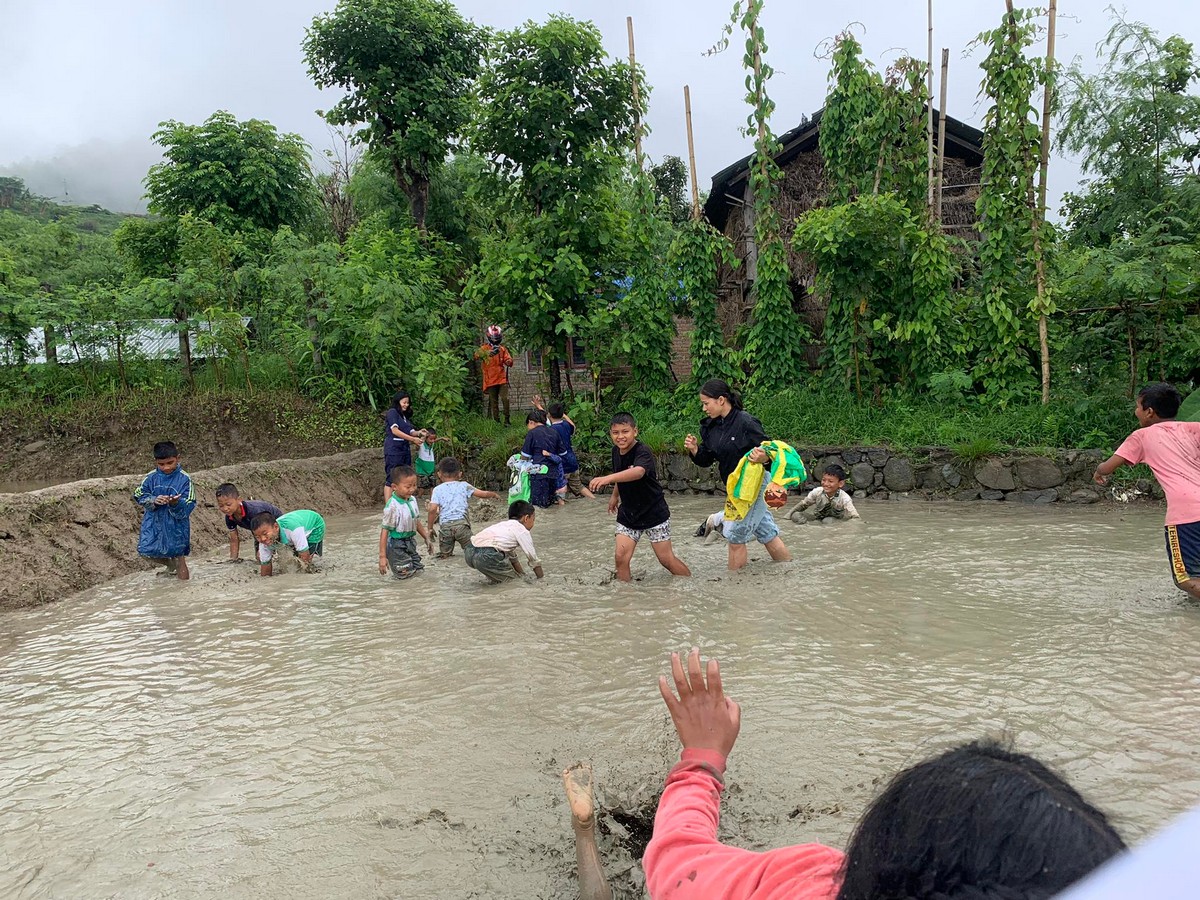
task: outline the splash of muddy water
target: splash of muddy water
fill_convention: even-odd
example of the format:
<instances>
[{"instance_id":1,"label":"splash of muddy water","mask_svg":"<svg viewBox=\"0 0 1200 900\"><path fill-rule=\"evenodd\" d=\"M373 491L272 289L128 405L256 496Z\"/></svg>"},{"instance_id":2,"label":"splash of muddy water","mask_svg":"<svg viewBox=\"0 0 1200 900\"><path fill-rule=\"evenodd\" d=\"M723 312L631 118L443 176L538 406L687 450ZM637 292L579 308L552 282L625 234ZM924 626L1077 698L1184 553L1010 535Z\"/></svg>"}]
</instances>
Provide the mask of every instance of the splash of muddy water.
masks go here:
<instances>
[{"instance_id":1,"label":"splash of muddy water","mask_svg":"<svg viewBox=\"0 0 1200 900\"><path fill-rule=\"evenodd\" d=\"M533 535L550 573L543 585L488 587L456 558L405 584L377 575L375 515L330 521L326 573L259 580L250 568L197 559L189 585L141 573L55 606L5 615L0 628L0 896L163 898L572 897L574 855L558 772L579 757L594 761L601 807L637 807L656 793L676 748L654 684L668 650L696 644L722 660L730 692L744 705L743 736L733 757L723 827L724 836L755 849L807 839L841 844L881 778L956 739L1006 731L1023 747L1056 763L1135 840L1200 797L1200 611L1171 586L1163 559L1160 511L868 503L866 526L784 526L796 563L772 566L758 550L747 573L725 577L725 547L689 537L711 500L674 499L678 550L697 577L672 581L644 547L635 558L636 586L611 583L611 529L602 504L578 503L542 516ZM611 835L602 846L620 897L639 896L639 869Z\"/></svg>"}]
</instances>

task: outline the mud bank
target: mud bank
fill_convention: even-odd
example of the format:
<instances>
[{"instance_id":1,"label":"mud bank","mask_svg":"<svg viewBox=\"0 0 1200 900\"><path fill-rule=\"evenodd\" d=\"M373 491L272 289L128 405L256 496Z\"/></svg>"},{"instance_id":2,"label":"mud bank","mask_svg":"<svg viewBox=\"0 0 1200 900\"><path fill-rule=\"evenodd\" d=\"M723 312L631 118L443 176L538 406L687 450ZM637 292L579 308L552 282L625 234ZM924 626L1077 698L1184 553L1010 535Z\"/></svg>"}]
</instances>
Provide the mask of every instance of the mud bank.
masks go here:
<instances>
[{"instance_id":1,"label":"mud bank","mask_svg":"<svg viewBox=\"0 0 1200 900\"><path fill-rule=\"evenodd\" d=\"M77 481L24 494L0 495L0 611L58 600L91 586L150 566L135 554L142 512L130 497L144 475L126 475ZM224 519L215 506L215 487L226 481L238 484L244 496L267 498L284 509L311 508L330 515L352 511L377 502L382 469L382 450L362 450L317 458L246 463L199 471L189 469L198 500L191 519L193 555L227 543ZM241 555L249 559L253 547L244 538Z\"/></svg>"}]
</instances>

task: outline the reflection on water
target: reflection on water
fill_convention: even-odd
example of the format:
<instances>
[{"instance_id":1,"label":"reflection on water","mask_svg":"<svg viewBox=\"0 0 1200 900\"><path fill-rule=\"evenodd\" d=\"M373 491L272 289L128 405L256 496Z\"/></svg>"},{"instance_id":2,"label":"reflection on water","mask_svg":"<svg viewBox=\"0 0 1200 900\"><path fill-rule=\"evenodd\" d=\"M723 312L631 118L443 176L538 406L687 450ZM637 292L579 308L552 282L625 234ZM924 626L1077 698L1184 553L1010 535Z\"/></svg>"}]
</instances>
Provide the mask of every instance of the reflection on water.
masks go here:
<instances>
[{"instance_id":1,"label":"reflection on water","mask_svg":"<svg viewBox=\"0 0 1200 900\"><path fill-rule=\"evenodd\" d=\"M35 480L18 480L6 481L0 480L0 494L23 493L34 491L66 483L75 479L69 477L63 478Z\"/></svg>"},{"instance_id":2,"label":"reflection on water","mask_svg":"<svg viewBox=\"0 0 1200 900\"><path fill-rule=\"evenodd\" d=\"M579 503L542 515L533 534L549 574L544 584L488 587L456 558L404 584L378 575L375 515L330 520L326 573L257 580L252 568L197 559L189 585L141 573L62 604L0 617L0 896L30 898L573 897L573 849L557 773L577 757L593 760L603 804L627 803L655 792L676 749L654 683L668 650L696 644L722 660L728 689L744 707L743 734L732 761L723 832L753 849L806 839L842 843L878 779L956 739L1001 732L1058 765L1135 840L1200 797L1200 611L1168 582L1158 510L1038 509L950 504L867 504L865 526L784 526L796 562L771 566L760 549L747 573L726 577L724 547L689 537L711 501L674 499L678 550L696 577L672 580L643 547L634 558L635 586L611 583L611 526L602 504Z\"/></svg>"}]
</instances>

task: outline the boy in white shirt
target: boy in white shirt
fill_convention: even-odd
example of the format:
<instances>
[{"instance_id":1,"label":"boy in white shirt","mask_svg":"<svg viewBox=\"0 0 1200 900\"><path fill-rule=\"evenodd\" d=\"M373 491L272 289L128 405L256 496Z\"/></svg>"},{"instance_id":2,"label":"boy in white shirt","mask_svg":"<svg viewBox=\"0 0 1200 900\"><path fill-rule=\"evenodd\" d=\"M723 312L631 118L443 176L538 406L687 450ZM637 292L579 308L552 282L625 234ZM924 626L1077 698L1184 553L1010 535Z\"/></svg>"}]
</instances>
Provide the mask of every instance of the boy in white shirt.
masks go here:
<instances>
[{"instance_id":1,"label":"boy in white shirt","mask_svg":"<svg viewBox=\"0 0 1200 900\"><path fill-rule=\"evenodd\" d=\"M459 544L466 552L472 533L468 513L468 503L471 498L499 499L497 492L480 490L462 480L462 466L455 457L445 457L437 463L437 474L440 482L432 491L428 508L428 527L431 538L436 528L439 539L438 559L448 559L453 555L455 544Z\"/></svg>"},{"instance_id":2,"label":"boy in white shirt","mask_svg":"<svg viewBox=\"0 0 1200 900\"><path fill-rule=\"evenodd\" d=\"M464 552L466 564L482 573L494 584L525 574L515 552L518 547L524 552L536 578L541 579L544 573L529 534L534 526L535 507L527 501L516 501L509 505L508 519L490 526L471 538Z\"/></svg>"},{"instance_id":3,"label":"boy in white shirt","mask_svg":"<svg viewBox=\"0 0 1200 900\"><path fill-rule=\"evenodd\" d=\"M391 470L392 494L385 506L381 524L379 547L379 572L384 575L390 569L397 578L406 579L423 570L424 566L418 553L414 537L418 533L425 541L428 549L432 554L432 544L424 525L419 519L419 507L414 495L417 489L418 480L414 468L399 464Z\"/></svg>"},{"instance_id":4,"label":"boy in white shirt","mask_svg":"<svg viewBox=\"0 0 1200 900\"><path fill-rule=\"evenodd\" d=\"M821 487L812 489L789 513L789 518L795 522L814 521L823 520L828 518L842 520L861 519L850 496L845 491L846 471L839 465L833 464L826 467L821 479Z\"/></svg>"}]
</instances>

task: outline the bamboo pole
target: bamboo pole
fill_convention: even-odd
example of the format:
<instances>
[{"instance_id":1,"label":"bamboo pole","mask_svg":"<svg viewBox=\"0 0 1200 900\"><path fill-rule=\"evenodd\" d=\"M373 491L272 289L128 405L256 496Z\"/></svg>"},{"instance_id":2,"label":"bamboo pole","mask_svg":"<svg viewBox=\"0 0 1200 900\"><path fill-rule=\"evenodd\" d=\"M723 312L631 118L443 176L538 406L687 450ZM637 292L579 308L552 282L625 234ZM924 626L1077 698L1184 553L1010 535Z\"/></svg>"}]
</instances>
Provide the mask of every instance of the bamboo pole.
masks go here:
<instances>
[{"instance_id":1,"label":"bamboo pole","mask_svg":"<svg viewBox=\"0 0 1200 900\"><path fill-rule=\"evenodd\" d=\"M940 104L938 130L935 221L941 222L944 181L945 147L948 79L949 49L943 47L941 65Z\"/></svg>"},{"instance_id":2,"label":"bamboo pole","mask_svg":"<svg viewBox=\"0 0 1200 900\"><path fill-rule=\"evenodd\" d=\"M638 77L636 63L633 20L630 15L627 19L627 27L632 84L632 94L635 110L635 150L638 168L642 169L641 115L640 110Z\"/></svg>"},{"instance_id":3,"label":"bamboo pole","mask_svg":"<svg viewBox=\"0 0 1200 900\"><path fill-rule=\"evenodd\" d=\"M933 99L933 0L928 0L928 38L927 61L927 209L932 211L934 203L934 158Z\"/></svg>"},{"instance_id":4,"label":"bamboo pole","mask_svg":"<svg viewBox=\"0 0 1200 900\"><path fill-rule=\"evenodd\" d=\"M685 112L689 159L689 166L692 195L692 218L698 220L700 216L700 209L698 183L696 168L690 92L689 85L684 85Z\"/></svg>"},{"instance_id":5,"label":"bamboo pole","mask_svg":"<svg viewBox=\"0 0 1200 900\"><path fill-rule=\"evenodd\" d=\"M1050 127L1055 49L1057 0L1049 0L1048 14L1049 18L1046 63L1046 81L1043 100L1038 197L1035 226L1035 246L1037 293L1039 312L1038 326L1042 376L1042 403L1048 404L1050 397L1050 361L1049 357L1045 261L1041 241L1041 234L1046 218L1048 164L1049 160Z\"/></svg>"}]
</instances>

